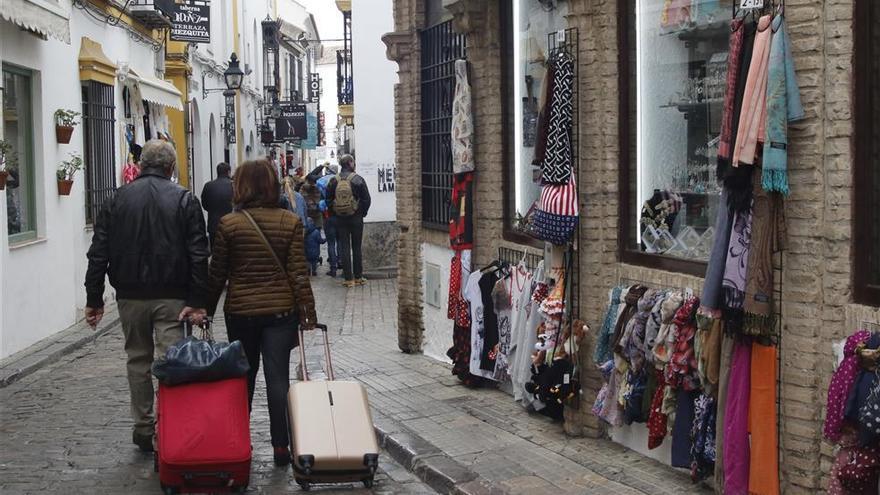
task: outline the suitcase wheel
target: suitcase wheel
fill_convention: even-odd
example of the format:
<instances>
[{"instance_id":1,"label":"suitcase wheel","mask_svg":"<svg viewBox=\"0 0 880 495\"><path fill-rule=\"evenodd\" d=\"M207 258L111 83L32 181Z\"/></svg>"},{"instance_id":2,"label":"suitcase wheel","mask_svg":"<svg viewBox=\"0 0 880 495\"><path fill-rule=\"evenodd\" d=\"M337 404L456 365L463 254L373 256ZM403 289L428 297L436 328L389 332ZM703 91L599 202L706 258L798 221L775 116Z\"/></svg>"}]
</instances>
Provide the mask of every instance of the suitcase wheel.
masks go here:
<instances>
[{"instance_id":1,"label":"suitcase wheel","mask_svg":"<svg viewBox=\"0 0 880 495\"><path fill-rule=\"evenodd\" d=\"M296 481L300 487L303 491L310 491L311 487L311 486L310 482L303 480L301 480L297 479Z\"/></svg>"},{"instance_id":2,"label":"suitcase wheel","mask_svg":"<svg viewBox=\"0 0 880 495\"><path fill-rule=\"evenodd\" d=\"M363 484L366 489L370 489L373 487L374 483L374 479L372 477L363 480Z\"/></svg>"},{"instance_id":3,"label":"suitcase wheel","mask_svg":"<svg viewBox=\"0 0 880 495\"><path fill-rule=\"evenodd\" d=\"M167 486L163 484L161 484L161 486L162 490L165 495L174 495L178 493L179 493L177 488L171 486Z\"/></svg>"}]
</instances>

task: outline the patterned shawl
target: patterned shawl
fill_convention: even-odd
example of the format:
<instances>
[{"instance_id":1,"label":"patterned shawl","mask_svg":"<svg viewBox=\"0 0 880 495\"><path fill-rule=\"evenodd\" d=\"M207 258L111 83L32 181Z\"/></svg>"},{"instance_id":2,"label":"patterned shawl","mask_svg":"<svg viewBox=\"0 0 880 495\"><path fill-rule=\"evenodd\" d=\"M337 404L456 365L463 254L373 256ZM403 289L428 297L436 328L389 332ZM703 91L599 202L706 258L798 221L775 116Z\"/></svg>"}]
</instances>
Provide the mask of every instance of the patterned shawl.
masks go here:
<instances>
[{"instance_id":1,"label":"patterned shawl","mask_svg":"<svg viewBox=\"0 0 880 495\"><path fill-rule=\"evenodd\" d=\"M751 236L748 259L745 298L743 306L744 311L743 332L750 335L770 336L773 330L775 320L773 312L773 276L772 255L781 249L784 232L784 222L781 218L783 211L780 194L763 191L759 178L756 174L754 188Z\"/></svg>"},{"instance_id":2,"label":"patterned shawl","mask_svg":"<svg viewBox=\"0 0 880 495\"><path fill-rule=\"evenodd\" d=\"M613 288L609 292L609 304L602 327L597 337L597 342L594 354L594 361L599 367L613 358L613 354L610 343L613 334L620 305L623 301L622 296L627 288L623 286L618 286Z\"/></svg>"},{"instance_id":3,"label":"patterned shawl","mask_svg":"<svg viewBox=\"0 0 880 495\"><path fill-rule=\"evenodd\" d=\"M752 216L750 212L744 213L735 213L735 215L730 238L723 282L724 305L723 310L725 323L725 332L731 334L738 333L742 328L742 317L746 286L747 269L751 239L751 230Z\"/></svg>"},{"instance_id":4,"label":"patterned shawl","mask_svg":"<svg viewBox=\"0 0 880 495\"><path fill-rule=\"evenodd\" d=\"M835 444L841 439L845 408L849 394L859 371L858 357L856 351L858 345L867 341L872 334L865 330L859 330L848 338L844 347L844 358L834 374L829 385L826 407L826 416L823 429L824 437Z\"/></svg>"},{"instance_id":5,"label":"patterned shawl","mask_svg":"<svg viewBox=\"0 0 880 495\"><path fill-rule=\"evenodd\" d=\"M728 63L726 89L724 99L720 138L717 157L718 164L716 173L719 181L723 179L726 171L730 166L734 121L734 104L739 73L742 62L742 53L745 29L743 27L744 21L740 19L732 19L730 26L731 31L729 40Z\"/></svg>"},{"instance_id":6,"label":"patterned shawl","mask_svg":"<svg viewBox=\"0 0 880 495\"><path fill-rule=\"evenodd\" d=\"M550 112L550 118L544 162L542 164L542 183L547 184L568 184L572 173L572 155L571 140L573 103L572 105L573 89L574 62L571 55L562 50L553 55L554 73L553 91Z\"/></svg>"}]
</instances>

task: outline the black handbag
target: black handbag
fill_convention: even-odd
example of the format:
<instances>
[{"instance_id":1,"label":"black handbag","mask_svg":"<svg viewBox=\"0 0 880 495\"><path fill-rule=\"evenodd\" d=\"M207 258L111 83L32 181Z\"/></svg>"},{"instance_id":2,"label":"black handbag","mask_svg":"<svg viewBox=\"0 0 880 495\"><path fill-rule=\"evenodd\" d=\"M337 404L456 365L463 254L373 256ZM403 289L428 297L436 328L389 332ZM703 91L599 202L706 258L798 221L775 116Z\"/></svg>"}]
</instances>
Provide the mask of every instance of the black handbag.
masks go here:
<instances>
[{"instance_id":1,"label":"black handbag","mask_svg":"<svg viewBox=\"0 0 880 495\"><path fill-rule=\"evenodd\" d=\"M185 329L185 338L179 342L169 347L164 357L154 362L152 368L153 375L162 383L168 385L178 385L187 383L215 381L244 376L249 372L249 365L240 340L230 343L214 342L208 331L206 339L199 339L193 336Z\"/></svg>"}]
</instances>

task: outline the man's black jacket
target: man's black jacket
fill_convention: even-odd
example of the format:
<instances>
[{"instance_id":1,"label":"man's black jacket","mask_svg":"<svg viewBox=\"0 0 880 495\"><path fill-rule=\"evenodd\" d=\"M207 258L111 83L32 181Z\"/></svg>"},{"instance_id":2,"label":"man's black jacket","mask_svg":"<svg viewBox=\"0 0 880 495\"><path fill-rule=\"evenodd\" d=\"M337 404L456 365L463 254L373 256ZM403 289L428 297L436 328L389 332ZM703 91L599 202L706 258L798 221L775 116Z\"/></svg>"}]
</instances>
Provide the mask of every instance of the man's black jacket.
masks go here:
<instances>
[{"instance_id":1,"label":"man's black jacket","mask_svg":"<svg viewBox=\"0 0 880 495\"><path fill-rule=\"evenodd\" d=\"M199 201L186 189L172 182L157 170L145 169L135 181L120 188L114 197L106 202L95 223L92 244L88 252L89 265L86 275L87 305L94 308L103 306L104 281L107 273L119 299L184 299L189 307L205 308L207 296L209 254L204 219Z\"/></svg>"},{"instance_id":2,"label":"man's black jacket","mask_svg":"<svg viewBox=\"0 0 880 495\"><path fill-rule=\"evenodd\" d=\"M208 213L208 221L207 225L208 233L212 235L215 233L221 218L227 214L232 212L233 186L232 180L228 177L220 177L205 184L201 194L201 202L203 207Z\"/></svg>"},{"instance_id":3,"label":"man's black jacket","mask_svg":"<svg viewBox=\"0 0 880 495\"><path fill-rule=\"evenodd\" d=\"M354 172L348 169L343 169L339 175L343 178L347 178L351 175L355 175L350 179L353 194L358 203L358 210L357 214L363 217L367 217L371 204L371 198L368 187L365 180ZM337 179L333 177L327 185L327 192L328 206L332 209L332 205L335 200L336 195Z\"/></svg>"}]
</instances>

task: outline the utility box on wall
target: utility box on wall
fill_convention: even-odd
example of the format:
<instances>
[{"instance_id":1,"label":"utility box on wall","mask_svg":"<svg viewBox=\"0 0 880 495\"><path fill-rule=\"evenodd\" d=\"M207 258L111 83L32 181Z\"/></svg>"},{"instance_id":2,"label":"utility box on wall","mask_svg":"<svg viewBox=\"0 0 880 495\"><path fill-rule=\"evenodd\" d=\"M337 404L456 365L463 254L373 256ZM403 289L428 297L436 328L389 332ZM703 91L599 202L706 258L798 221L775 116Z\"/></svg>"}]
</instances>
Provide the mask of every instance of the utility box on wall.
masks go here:
<instances>
[{"instance_id":1,"label":"utility box on wall","mask_svg":"<svg viewBox=\"0 0 880 495\"><path fill-rule=\"evenodd\" d=\"M442 304L441 293L441 270L440 266L430 263L425 263L425 303L436 308L440 308Z\"/></svg>"}]
</instances>

